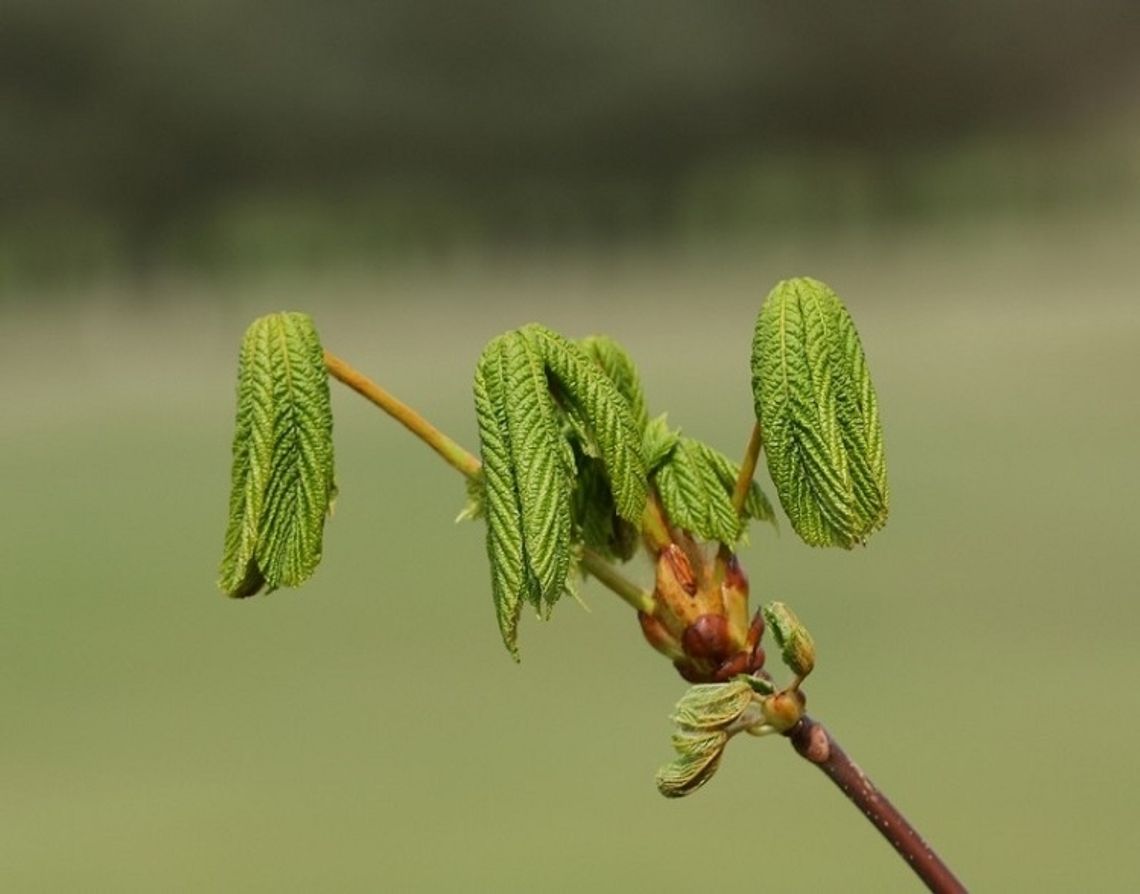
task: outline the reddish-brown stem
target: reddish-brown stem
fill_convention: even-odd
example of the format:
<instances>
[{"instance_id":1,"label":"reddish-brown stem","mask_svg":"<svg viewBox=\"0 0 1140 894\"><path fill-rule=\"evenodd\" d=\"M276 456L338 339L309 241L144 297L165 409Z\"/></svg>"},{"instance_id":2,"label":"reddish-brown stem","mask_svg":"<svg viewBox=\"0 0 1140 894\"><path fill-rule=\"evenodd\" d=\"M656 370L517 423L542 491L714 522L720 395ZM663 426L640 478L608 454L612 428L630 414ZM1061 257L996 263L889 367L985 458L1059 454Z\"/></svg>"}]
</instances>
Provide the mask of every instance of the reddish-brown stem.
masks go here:
<instances>
[{"instance_id":1,"label":"reddish-brown stem","mask_svg":"<svg viewBox=\"0 0 1140 894\"><path fill-rule=\"evenodd\" d=\"M967 890L919 834L832 738L824 726L805 715L786 735L799 755L821 769L860 810L921 879L929 889L937 894L959 894Z\"/></svg>"}]
</instances>

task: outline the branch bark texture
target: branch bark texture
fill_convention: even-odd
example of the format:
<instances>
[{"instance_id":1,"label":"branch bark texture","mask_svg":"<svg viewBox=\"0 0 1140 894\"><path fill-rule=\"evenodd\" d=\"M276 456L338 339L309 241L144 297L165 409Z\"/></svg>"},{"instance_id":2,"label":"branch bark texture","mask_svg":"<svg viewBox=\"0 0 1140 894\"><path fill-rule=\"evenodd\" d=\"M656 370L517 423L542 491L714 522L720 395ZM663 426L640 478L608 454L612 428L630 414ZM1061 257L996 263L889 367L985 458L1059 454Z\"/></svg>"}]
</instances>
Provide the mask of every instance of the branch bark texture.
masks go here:
<instances>
[{"instance_id":1,"label":"branch bark texture","mask_svg":"<svg viewBox=\"0 0 1140 894\"><path fill-rule=\"evenodd\" d=\"M940 894L964 894L967 889L905 818L877 788L858 766L850 759L822 724L805 715L786 735L799 755L822 770L861 811L933 893Z\"/></svg>"}]
</instances>

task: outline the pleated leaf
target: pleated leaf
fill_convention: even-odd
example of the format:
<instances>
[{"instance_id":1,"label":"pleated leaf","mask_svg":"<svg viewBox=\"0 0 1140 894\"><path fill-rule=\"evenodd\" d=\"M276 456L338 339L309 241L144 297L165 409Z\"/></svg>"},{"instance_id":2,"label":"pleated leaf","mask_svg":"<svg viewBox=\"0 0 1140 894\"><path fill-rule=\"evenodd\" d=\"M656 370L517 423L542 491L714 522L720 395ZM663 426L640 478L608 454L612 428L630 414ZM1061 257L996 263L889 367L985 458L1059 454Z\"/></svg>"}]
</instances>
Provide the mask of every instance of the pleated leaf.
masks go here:
<instances>
[{"instance_id":1,"label":"pleated leaf","mask_svg":"<svg viewBox=\"0 0 1140 894\"><path fill-rule=\"evenodd\" d=\"M731 497L740 473L740 467L723 454L703 443L698 442L705 461L710 465L725 491ZM775 526L776 518L774 510L769 500L757 482L751 481L743 507L743 517L747 520L755 520L768 522Z\"/></svg>"},{"instance_id":2,"label":"pleated leaf","mask_svg":"<svg viewBox=\"0 0 1140 894\"><path fill-rule=\"evenodd\" d=\"M706 540L718 541L729 546L734 545L740 534L741 522L731 503L731 486L726 489L709 457L709 451L703 445L691 438L680 436L673 448L654 473L653 481L670 521L674 524Z\"/></svg>"},{"instance_id":3,"label":"pleated leaf","mask_svg":"<svg viewBox=\"0 0 1140 894\"><path fill-rule=\"evenodd\" d=\"M537 586L530 589L529 595L551 606L562 594L569 566L571 519L570 497L574 471L570 447L563 437L549 390L543 362L532 341L512 333L499 342L504 367L506 392L505 413L509 435L510 453L521 513L527 566Z\"/></svg>"},{"instance_id":4,"label":"pleated leaf","mask_svg":"<svg viewBox=\"0 0 1140 894\"><path fill-rule=\"evenodd\" d=\"M647 499L646 471L641 451L642 434L630 413L628 404L609 377L577 345L545 327L532 323L519 331L542 358L550 375L554 377L560 390L589 429L604 464L614 498L616 512L630 523L639 524Z\"/></svg>"},{"instance_id":5,"label":"pleated leaf","mask_svg":"<svg viewBox=\"0 0 1140 894\"><path fill-rule=\"evenodd\" d=\"M237 416L234 441L229 522L226 533L219 585L229 596L247 597L265 588L269 592L281 586L298 586L310 577L321 560L324 523L335 495L331 407L322 347L310 317L299 313L275 313L254 321L245 334L239 359Z\"/></svg>"},{"instance_id":6,"label":"pleated leaf","mask_svg":"<svg viewBox=\"0 0 1140 894\"><path fill-rule=\"evenodd\" d=\"M487 521L486 545L491 572L492 592L498 622L504 642L513 657L518 661L517 632L522 603L527 589L528 572L525 561L522 520L511 453L509 430L506 415L507 391L506 360L501 344L505 337L500 337L488 345L478 363L474 383L475 406L481 447L483 488L482 509Z\"/></svg>"},{"instance_id":7,"label":"pleated leaf","mask_svg":"<svg viewBox=\"0 0 1140 894\"><path fill-rule=\"evenodd\" d=\"M797 534L812 546L834 545L850 548L884 524L889 507L882 435L874 390L853 321L833 291L817 279L799 278L781 282L771 291L759 314L753 343L752 369L755 410L762 429L768 468L781 502Z\"/></svg>"},{"instance_id":8,"label":"pleated leaf","mask_svg":"<svg viewBox=\"0 0 1140 894\"><path fill-rule=\"evenodd\" d=\"M598 364L613 383L626 402L635 425L639 432L644 432L648 423L648 412L645 398L637 370L632 360L622 346L606 335L595 335L581 339L578 343L584 353Z\"/></svg>"},{"instance_id":9,"label":"pleated leaf","mask_svg":"<svg viewBox=\"0 0 1140 894\"><path fill-rule=\"evenodd\" d=\"M628 558L635 549L647 491L638 430L627 403L603 367L570 341L534 324L498 337L485 348L477 367L474 391L483 461L482 492L469 502L468 516L482 512L488 523L487 548L492 578L492 590L504 643L517 659L517 629L522 604L529 601L545 617L566 588L574 551L584 543L611 558Z\"/></svg>"},{"instance_id":10,"label":"pleated leaf","mask_svg":"<svg viewBox=\"0 0 1140 894\"><path fill-rule=\"evenodd\" d=\"M629 560L636 552L639 542L638 528L617 515L611 491L602 462L579 452L577 459L578 472L572 496L575 540L608 559L624 562Z\"/></svg>"}]
</instances>

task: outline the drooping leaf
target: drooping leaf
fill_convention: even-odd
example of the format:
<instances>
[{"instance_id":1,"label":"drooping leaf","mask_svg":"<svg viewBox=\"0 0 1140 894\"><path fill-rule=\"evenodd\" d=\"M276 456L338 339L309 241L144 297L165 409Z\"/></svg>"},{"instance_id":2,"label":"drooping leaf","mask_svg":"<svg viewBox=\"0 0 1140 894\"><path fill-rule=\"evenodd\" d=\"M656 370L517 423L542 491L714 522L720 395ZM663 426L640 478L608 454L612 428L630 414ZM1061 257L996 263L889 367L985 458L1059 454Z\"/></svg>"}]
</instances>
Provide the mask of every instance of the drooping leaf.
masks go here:
<instances>
[{"instance_id":1,"label":"drooping leaf","mask_svg":"<svg viewBox=\"0 0 1140 894\"><path fill-rule=\"evenodd\" d=\"M482 511L488 520L488 554L492 571L492 588L504 641L517 659L517 626L522 602L531 601L544 617L567 588L570 567L579 546L587 544L613 559L632 556L647 493L639 436L626 402L603 368L573 343L534 324L499 336L486 347L477 367L475 394L484 467L482 497L471 501L475 511Z\"/></svg>"},{"instance_id":2,"label":"drooping leaf","mask_svg":"<svg viewBox=\"0 0 1140 894\"><path fill-rule=\"evenodd\" d=\"M331 405L322 347L310 317L299 313L276 313L255 320L245 334L239 360L237 416L234 441L229 523L227 528L219 584L228 595L246 598L265 587L269 592L281 586L298 586L310 577L321 560L324 523L335 495Z\"/></svg>"},{"instance_id":3,"label":"drooping leaf","mask_svg":"<svg viewBox=\"0 0 1140 894\"><path fill-rule=\"evenodd\" d=\"M647 493L646 471L641 451L641 434L625 400L608 376L577 345L543 326L531 324L518 331L535 349L556 381L561 392L588 426L602 458L614 497L615 507L620 516L635 524L639 523L645 508Z\"/></svg>"},{"instance_id":4,"label":"drooping leaf","mask_svg":"<svg viewBox=\"0 0 1140 894\"><path fill-rule=\"evenodd\" d=\"M699 442L681 435L672 450L654 473L653 480L666 512L671 522L703 539L717 541L732 547L739 537L741 525L729 495L709 460L707 452Z\"/></svg>"},{"instance_id":5,"label":"drooping leaf","mask_svg":"<svg viewBox=\"0 0 1140 894\"><path fill-rule=\"evenodd\" d=\"M798 535L811 545L835 545L850 548L886 522L888 503L884 450L874 391L854 324L835 293L821 282L806 277L780 282L770 293L759 313L752 350L753 391L756 413L761 426L769 471L781 502Z\"/></svg>"},{"instance_id":6,"label":"drooping leaf","mask_svg":"<svg viewBox=\"0 0 1140 894\"><path fill-rule=\"evenodd\" d=\"M551 606L562 594L569 565L571 520L570 495L574 469L570 448L562 436L549 390L543 360L528 339L512 333L499 343L504 358L507 390L505 407L512 461L521 512L527 565L537 585L532 593Z\"/></svg>"},{"instance_id":7,"label":"drooping leaf","mask_svg":"<svg viewBox=\"0 0 1140 894\"><path fill-rule=\"evenodd\" d=\"M475 406L480 440L484 494L482 502L487 522L486 544L492 579L492 593L501 634L510 654L518 661L517 631L523 598L527 590L528 571L525 563L523 529L506 415L507 390L506 361L502 347L505 336L492 341L483 352L477 367L474 383Z\"/></svg>"},{"instance_id":8,"label":"drooping leaf","mask_svg":"<svg viewBox=\"0 0 1140 894\"><path fill-rule=\"evenodd\" d=\"M626 402L635 425L639 432L644 432L648 423L648 413L645 397L637 370L632 360L622 346L606 335L593 335L580 340L578 343L584 353L597 363L613 383Z\"/></svg>"}]
</instances>

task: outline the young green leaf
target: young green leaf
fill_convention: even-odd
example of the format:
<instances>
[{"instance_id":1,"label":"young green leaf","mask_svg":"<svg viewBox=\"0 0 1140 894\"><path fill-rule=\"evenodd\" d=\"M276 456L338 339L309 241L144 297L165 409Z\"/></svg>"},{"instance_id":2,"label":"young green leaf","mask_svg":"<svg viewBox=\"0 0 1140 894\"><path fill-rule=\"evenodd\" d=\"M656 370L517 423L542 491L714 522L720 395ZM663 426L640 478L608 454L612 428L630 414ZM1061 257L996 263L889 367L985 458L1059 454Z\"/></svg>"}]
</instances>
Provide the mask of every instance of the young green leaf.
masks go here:
<instances>
[{"instance_id":1,"label":"young green leaf","mask_svg":"<svg viewBox=\"0 0 1140 894\"><path fill-rule=\"evenodd\" d=\"M482 504L487 521L486 545L492 578L492 593L501 634L510 654L518 661L517 631L523 598L528 589L528 576L523 545L523 527L512 457L506 411L508 389L503 344L507 336L500 336L487 346L478 363L474 383L475 406L480 439L484 493Z\"/></svg>"},{"instance_id":2,"label":"young green leaf","mask_svg":"<svg viewBox=\"0 0 1140 894\"><path fill-rule=\"evenodd\" d=\"M637 527L616 514L612 493L601 461L584 454L579 446L576 450L576 464L578 472L572 496L572 502L575 534L573 539L608 559L624 562L632 558L639 544Z\"/></svg>"},{"instance_id":3,"label":"young green leaf","mask_svg":"<svg viewBox=\"0 0 1140 894\"><path fill-rule=\"evenodd\" d=\"M577 345L543 326L531 324L518 331L535 349L564 395L589 428L600 452L613 493L616 510L621 517L635 524L640 522L647 501L647 486L645 466L641 451L642 434L630 413L628 404L609 377Z\"/></svg>"},{"instance_id":4,"label":"young green leaf","mask_svg":"<svg viewBox=\"0 0 1140 894\"><path fill-rule=\"evenodd\" d=\"M643 436L643 453L647 470L652 476L667 459L677 444L680 436L680 432L670 428L667 421L667 414L662 414L649 421Z\"/></svg>"},{"instance_id":5,"label":"young green leaf","mask_svg":"<svg viewBox=\"0 0 1140 894\"><path fill-rule=\"evenodd\" d=\"M575 469L569 444L564 440L549 390L544 365L532 342L513 332L500 341L506 380L505 413L508 427L512 466L516 482L522 521L527 565L535 582L534 595L550 607L561 596L566 580L570 556L571 511L570 506L571 488Z\"/></svg>"},{"instance_id":6,"label":"young green leaf","mask_svg":"<svg viewBox=\"0 0 1140 894\"><path fill-rule=\"evenodd\" d=\"M753 702L753 689L746 680L737 679L726 683L700 684L690 687L676 706L672 720L681 727L690 730L711 730L724 729L738 719Z\"/></svg>"},{"instance_id":7,"label":"young green leaf","mask_svg":"<svg viewBox=\"0 0 1140 894\"><path fill-rule=\"evenodd\" d=\"M695 791L707 782L714 775L728 740L727 734L723 732L700 732L680 730L673 734L672 743L677 756L673 761L659 769L656 778L657 787L663 796L670 798L683 797Z\"/></svg>"},{"instance_id":8,"label":"young green leaf","mask_svg":"<svg viewBox=\"0 0 1140 894\"><path fill-rule=\"evenodd\" d=\"M246 598L265 587L269 593L280 586L298 586L310 577L321 559L324 522L335 496L331 408L322 348L310 317L299 313L275 313L254 321L245 334L239 360L237 417L234 441L229 522L226 533L219 585L228 595Z\"/></svg>"},{"instance_id":9,"label":"young green leaf","mask_svg":"<svg viewBox=\"0 0 1140 894\"><path fill-rule=\"evenodd\" d=\"M606 335L593 335L580 340L578 343L583 352L597 363L613 383L626 402L635 425L639 432L644 432L648 423L648 414L646 402L637 370L632 360L622 346Z\"/></svg>"},{"instance_id":10,"label":"young green leaf","mask_svg":"<svg viewBox=\"0 0 1140 894\"><path fill-rule=\"evenodd\" d=\"M710 465L728 496L733 493L740 473L740 467L723 454L703 443L698 442L705 461ZM753 480L750 484L743 508L743 517L747 519L770 522L774 527L776 523L776 516L769 500L757 483Z\"/></svg>"},{"instance_id":11,"label":"young green leaf","mask_svg":"<svg viewBox=\"0 0 1140 894\"><path fill-rule=\"evenodd\" d=\"M698 441L680 435L675 446L654 473L653 481L669 518L672 523L706 540L715 540L730 546L734 545L740 534L740 520L732 505L730 497L709 459L708 452Z\"/></svg>"},{"instance_id":12,"label":"young green leaf","mask_svg":"<svg viewBox=\"0 0 1140 894\"><path fill-rule=\"evenodd\" d=\"M759 314L752 349L753 390L756 413L763 432L768 467L781 502L799 536L811 545L835 545L850 548L885 523L889 504L882 436L873 386L853 321L833 291L818 280L799 278L781 282L771 291Z\"/></svg>"},{"instance_id":13,"label":"young green leaf","mask_svg":"<svg viewBox=\"0 0 1140 894\"><path fill-rule=\"evenodd\" d=\"M627 403L602 367L571 342L545 328L533 324L495 338L483 352L476 371L475 398L483 460L484 498L472 502L488 519L487 546L492 575L492 588L503 639L517 660L517 627L522 601L529 601L545 616L565 590L574 549L583 542L610 557L628 557L636 546L636 530L648 496L639 437Z\"/></svg>"},{"instance_id":14,"label":"young green leaf","mask_svg":"<svg viewBox=\"0 0 1140 894\"><path fill-rule=\"evenodd\" d=\"M813 640L806 628L791 609L782 602L774 602L762 607L763 615L781 651L782 660L796 674L802 678L807 676L813 671L815 660L815 648Z\"/></svg>"}]
</instances>

